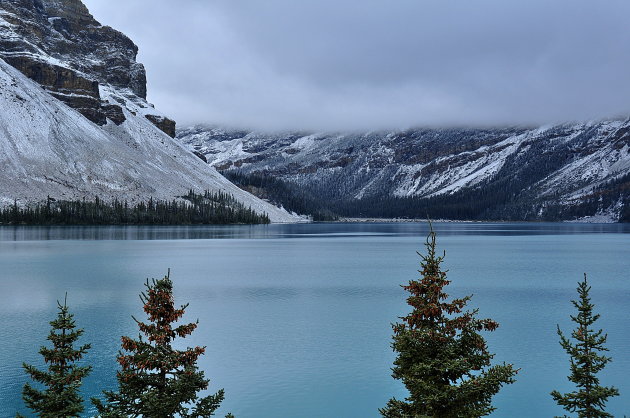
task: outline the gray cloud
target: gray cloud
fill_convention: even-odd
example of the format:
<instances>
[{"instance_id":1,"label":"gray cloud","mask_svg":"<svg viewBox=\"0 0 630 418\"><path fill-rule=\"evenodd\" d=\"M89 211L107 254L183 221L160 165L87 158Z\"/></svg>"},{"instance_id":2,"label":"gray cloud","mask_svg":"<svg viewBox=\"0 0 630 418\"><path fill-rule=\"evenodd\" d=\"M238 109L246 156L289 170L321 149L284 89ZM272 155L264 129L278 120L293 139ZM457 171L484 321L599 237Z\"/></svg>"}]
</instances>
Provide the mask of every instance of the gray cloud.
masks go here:
<instances>
[{"instance_id":1,"label":"gray cloud","mask_svg":"<svg viewBox=\"0 0 630 418\"><path fill-rule=\"evenodd\" d=\"M201 122L271 129L365 129L427 125L451 125L539 124L560 121L591 119L630 113L630 30L627 24L630 3L625 0L590 1L582 0L531 0L519 2L500 0L304 0L179 0L84 0L97 19L128 34L141 48L139 59L146 65L149 79L149 99L182 125Z\"/></svg>"}]
</instances>

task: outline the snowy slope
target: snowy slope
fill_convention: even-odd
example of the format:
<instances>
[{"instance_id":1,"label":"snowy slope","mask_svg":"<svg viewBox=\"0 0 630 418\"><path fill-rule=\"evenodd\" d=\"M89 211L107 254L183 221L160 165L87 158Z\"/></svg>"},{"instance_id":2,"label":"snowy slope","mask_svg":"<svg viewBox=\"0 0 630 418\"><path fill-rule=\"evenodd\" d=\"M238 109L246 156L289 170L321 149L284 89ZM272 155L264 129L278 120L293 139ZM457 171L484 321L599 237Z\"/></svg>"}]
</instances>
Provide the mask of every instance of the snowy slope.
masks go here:
<instances>
[{"instance_id":1,"label":"snowy slope","mask_svg":"<svg viewBox=\"0 0 630 418\"><path fill-rule=\"evenodd\" d=\"M17 70L0 59L0 204L12 203L15 198L21 204L42 200L49 196L60 199L92 198L97 195L105 199L119 198L133 202L150 198L171 199L192 190L226 191L256 211L268 213L272 222L289 222L297 220L293 216L239 189L178 143L159 130L144 117L134 115L123 106L127 120L118 126L110 121L103 127L98 126L52 96Z\"/></svg>"},{"instance_id":2,"label":"snowy slope","mask_svg":"<svg viewBox=\"0 0 630 418\"><path fill-rule=\"evenodd\" d=\"M510 205L491 213L496 217L518 213L531 219L550 205L566 207L582 204L596 193L606 193L607 186L630 175L630 120L614 119L582 123L566 124L536 128L458 129L412 129L404 131L334 134L316 134L295 132L270 134L199 126L180 130L177 137L192 149L204 154L210 164L221 170L229 170L272 176L307 187L322 198L344 201L372 197L379 198L398 197L450 197L455 205L471 193L503 196L495 204ZM619 213L620 205L614 201L606 211Z\"/></svg>"},{"instance_id":3,"label":"snowy slope","mask_svg":"<svg viewBox=\"0 0 630 418\"><path fill-rule=\"evenodd\" d=\"M270 134L223 130L219 128L195 127L179 131L178 138L192 149L203 153L211 165L223 170L240 170L246 172L265 172L295 182L333 182L345 189L341 192L360 198L385 191L394 196L433 196L453 192L481 183L496 174L502 167L508 155L515 152L529 134L523 129L471 130L423 130L399 132L379 132L336 134L304 134L300 133Z\"/></svg>"}]
</instances>

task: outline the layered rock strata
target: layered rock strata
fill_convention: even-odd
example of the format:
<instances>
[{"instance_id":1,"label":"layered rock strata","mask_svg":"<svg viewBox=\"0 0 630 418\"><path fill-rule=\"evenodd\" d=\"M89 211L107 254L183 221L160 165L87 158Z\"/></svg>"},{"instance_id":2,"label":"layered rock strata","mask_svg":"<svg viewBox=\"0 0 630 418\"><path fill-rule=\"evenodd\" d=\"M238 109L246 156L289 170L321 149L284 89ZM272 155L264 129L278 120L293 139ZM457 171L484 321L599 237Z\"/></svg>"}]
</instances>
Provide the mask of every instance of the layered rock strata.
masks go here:
<instances>
[{"instance_id":1,"label":"layered rock strata","mask_svg":"<svg viewBox=\"0 0 630 418\"><path fill-rule=\"evenodd\" d=\"M0 57L28 77L37 82L54 96L73 108L98 125L105 125L108 119L117 124L123 123L124 118L121 106L125 106L129 100L136 106L147 110L147 118L170 136L174 136L175 122L156 111L146 102L146 73L143 65L136 61L138 47L125 35L96 21L80 0L3 0L0 4ZM117 93L115 97L102 97L101 86L108 86Z\"/></svg>"}]
</instances>

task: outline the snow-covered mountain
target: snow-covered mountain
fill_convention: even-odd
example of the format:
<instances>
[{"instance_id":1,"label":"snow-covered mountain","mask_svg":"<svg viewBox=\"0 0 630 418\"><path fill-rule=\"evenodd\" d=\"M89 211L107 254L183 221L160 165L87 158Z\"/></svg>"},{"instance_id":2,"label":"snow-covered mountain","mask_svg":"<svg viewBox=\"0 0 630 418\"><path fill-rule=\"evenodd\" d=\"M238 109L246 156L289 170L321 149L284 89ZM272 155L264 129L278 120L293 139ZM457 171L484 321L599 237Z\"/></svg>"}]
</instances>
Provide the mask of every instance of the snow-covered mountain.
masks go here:
<instances>
[{"instance_id":1,"label":"snow-covered mountain","mask_svg":"<svg viewBox=\"0 0 630 418\"><path fill-rule=\"evenodd\" d=\"M240 201L258 211L268 213L272 222L289 222L297 219L286 212L245 192L232 184L173 138L176 124L146 102L146 79L144 67L135 61L137 48L130 39L118 32L95 21L80 0L1 0L0 12L0 206L17 200L19 204L40 201L49 196L57 199L100 198L126 200L133 202L150 198L169 199L185 194L189 190L225 191L232 194Z\"/></svg>"},{"instance_id":2,"label":"snow-covered mountain","mask_svg":"<svg viewBox=\"0 0 630 418\"><path fill-rule=\"evenodd\" d=\"M614 220L630 218L630 121L621 119L535 128L465 129L414 129L402 131L336 134L295 132L274 134L200 126L182 130L175 142L175 123L146 101L146 76L144 67L135 60L139 48L123 34L96 21L80 0L1 0L0 11L0 205L17 201L21 204L42 200L49 196L59 199L103 197L139 201L151 197L169 199L192 190L228 191L245 204L269 214L272 221L281 222L296 220L290 214L237 188L218 173L216 169L271 176L283 180L345 214L358 214L353 202L369 203L373 213L426 215L425 208L438 207L455 217L486 219L565 219L588 216Z\"/></svg>"},{"instance_id":3,"label":"snow-covered mountain","mask_svg":"<svg viewBox=\"0 0 630 418\"><path fill-rule=\"evenodd\" d=\"M468 205L485 200L487 205L474 216L489 219L562 219L598 215L600 219L617 220L628 196L630 168L630 120L608 120L537 128L467 129L413 129L404 131L343 134L320 134L296 133L272 134L198 126L179 131L178 136L183 143L204 155L210 164L219 169L271 176L308 188L322 198L341 201L405 198L428 199L443 205Z\"/></svg>"}]
</instances>

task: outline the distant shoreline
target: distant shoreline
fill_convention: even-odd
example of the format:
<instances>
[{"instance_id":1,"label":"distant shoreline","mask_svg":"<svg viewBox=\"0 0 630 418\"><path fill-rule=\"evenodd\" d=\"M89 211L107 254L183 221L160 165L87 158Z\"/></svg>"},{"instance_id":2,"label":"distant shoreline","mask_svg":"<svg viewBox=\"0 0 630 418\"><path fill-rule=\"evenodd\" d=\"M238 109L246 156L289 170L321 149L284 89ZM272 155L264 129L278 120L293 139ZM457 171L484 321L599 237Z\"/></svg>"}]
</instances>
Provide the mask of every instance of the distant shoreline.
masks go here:
<instances>
[{"instance_id":1,"label":"distant shoreline","mask_svg":"<svg viewBox=\"0 0 630 418\"><path fill-rule=\"evenodd\" d=\"M426 223L430 221L425 218L421 219L395 218L376 218L372 217L368 218L361 218L345 217L333 222L340 223ZM430 222L466 223L471 223L488 222L490 221L464 220L434 219L431 219ZM492 221L495 222L507 222L505 221Z\"/></svg>"},{"instance_id":2,"label":"distant shoreline","mask_svg":"<svg viewBox=\"0 0 630 418\"><path fill-rule=\"evenodd\" d=\"M540 220L526 221L528 220L464 220L442 219L431 219L430 222L437 223L513 223L517 222L522 223L538 223L542 222L549 223L592 223L607 224L624 223L622 222L614 221L613 219L607 216L596 216L571 220L544 221ZM425 223L429 221L425 218L421 219L393 218L376 218L372 217L368 218L361 218L345 217L331 222L342 223Z\"/></svg>"}]
</instances>

